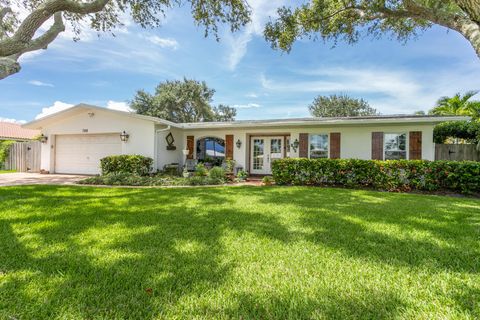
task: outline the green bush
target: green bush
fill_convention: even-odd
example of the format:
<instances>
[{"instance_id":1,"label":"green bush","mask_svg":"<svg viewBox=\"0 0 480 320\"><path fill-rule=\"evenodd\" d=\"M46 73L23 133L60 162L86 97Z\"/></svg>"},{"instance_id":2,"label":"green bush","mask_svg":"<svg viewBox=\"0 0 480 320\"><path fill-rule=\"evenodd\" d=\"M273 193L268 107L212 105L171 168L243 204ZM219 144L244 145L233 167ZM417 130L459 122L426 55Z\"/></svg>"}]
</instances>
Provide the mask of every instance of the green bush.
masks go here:
<instances>
[{"instance_id":1,"label":"green bush","mask_svg":"<svg viewBox=\"0 0 480 320\"><path fill-rule=\"evenodd\" d=\"M226 173L224 169L221 167L214 167L208 172L208 176L211 181L213 181L218 182L215 184L220 184L225 182L226 177Z\"/></svg>"},{"instance_id":2,"label":"green bush","mask_svg":"<svg viewBox=\"0 0 480 320\"><path fill-rule=\"evenodd\" d=\"M433 138L434 142L440 144L444 143L447 138L454 138L463 139L470 143L478 143L480 140L480 122L470 121L451 121L445 122L439 124L434 127Z\"/></svg>"},{"instance_id":3,"label":"green bush","mask_svg":"<svg viewBox=\"0 0 480 320\"><path fill-rule=\"evenodd\" d=\"M106 175L114 173L120 173L133 174L137 175L142 176L148 175L152 169L153 159L151 158L139 155L116 155L114 156L108 156L100 160L102 175Z\"/></svg>"},{"instance_id":4,"label":"green bush","mask_svg":"<svg viewBox=\"0 0 480 320\"><path fill-rule=\"evenodd\" d=\"M469 161L444 161L402 160L384 161L349 159L281 159L273 162L272 167L273 176L277 184L308 185L331 185L351 187L367 187L380 190L397 191L424 190L432 191L437 190L444 190L459 191L465 193L480 192L480 163Z\"/></svg>"},{"instance_id":5,"label":"green bush","mask_svg":"<svg viewBox=\"0 0 480 320\"><path fill-rule=\"evenodd\" d=\"M15 143L15 141L9 140L2 140L4 141L0 141L0 169L3 169L5 164L5 162L8 156L10 151L10 147Z\"/></svg>"},{"instance_id":6,"label":"green bush","mask_svg":"<svg viewBox=\"0 0 480 320\"><path fill-rule=\"evenodd\" d=\"M177 186L200 185L216 185L221 184L225 181L220 181L217 179L213 179L207 176L194 176L187 178L168 176L143 176L120 172L118 173L112 173L100 176L89 177L78 182L79 184L96 185L105 185L128 186Z\"/></svg>"},{"instance_id":7,"label":"green bush","mask_svg":"<svg viewBox=\"0 0 480 320\"><path fill-rule=\"evenodd\" d=\"M198 163L195 168L195 175L198 176L204 177L208 175L208 171L203 163Z\"/></svg>"}]
</instances>

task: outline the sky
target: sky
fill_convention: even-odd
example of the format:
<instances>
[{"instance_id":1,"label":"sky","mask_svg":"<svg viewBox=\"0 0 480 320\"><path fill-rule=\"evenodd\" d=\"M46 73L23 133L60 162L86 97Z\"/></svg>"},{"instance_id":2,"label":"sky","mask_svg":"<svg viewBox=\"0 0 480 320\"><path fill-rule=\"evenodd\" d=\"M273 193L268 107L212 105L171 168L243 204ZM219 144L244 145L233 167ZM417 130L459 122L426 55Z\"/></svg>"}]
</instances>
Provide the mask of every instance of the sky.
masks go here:
<instances>
[{"instance_id":1,"label":"sky","mask_svg":"<svg viewBox=\"0 0 480 320\"><path fill-rule=\"evenodd\" d=\"M213 103L230 105L237 108L237 120L303 117L309 116L308 106L316 96L343 93L366 100L382 114L408 114L420 110L428 111L441 96L450 96L458 92L480 89L480 60L470 45L461 35L441 27L433 27L405 44L386 38L378 40L367 37L352 45L339 43L336 47L321 41L303 40L296 42L290 53L273 50L262 36L263 25L276 14L274 10L286 0L248 0L253 10L252 23L233 35L225 27L220 30L220 42L212 36L205 38L203 28L195 26L187 8L177 8L169 11L160 28L143 29L125 19L125 25L115 31L115 37L108 34L99 35L87 29L82 33L80 42L72 42L72 33L68 30L46 49L26 55L21 58L22 69L19 73L0 81L0 120L26 122L82 102L120 110L128 110L128 103L140 88L152 93L159 82L186 77L207 82L208 86L216 90Z\"/></svg>"}]
</instances>

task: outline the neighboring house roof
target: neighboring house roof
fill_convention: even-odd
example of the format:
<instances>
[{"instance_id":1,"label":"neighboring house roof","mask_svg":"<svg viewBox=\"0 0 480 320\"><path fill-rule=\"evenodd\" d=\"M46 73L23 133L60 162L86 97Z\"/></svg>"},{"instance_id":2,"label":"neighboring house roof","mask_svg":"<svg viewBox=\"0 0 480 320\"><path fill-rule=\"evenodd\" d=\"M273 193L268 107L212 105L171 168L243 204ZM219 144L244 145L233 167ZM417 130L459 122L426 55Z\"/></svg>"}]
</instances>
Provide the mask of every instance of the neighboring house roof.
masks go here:
<instances>
[{"instance_id":1,"label":"neighboring house roof","mask_svg":"<svg viewBox=\"0 0 480 320\"><path fill-rule=\"evenodd\" d=\"M37 130L25 129L19 124L7 122L0 122L0 139L5 140L5 139L20 140L30 140L41 133Z\"/></svg>"},{"instance_id":2,"label":"neighboring house roof","mask_svg":"<svg viewBox=\"0 0 480 320\"><path fill-rule=\"evenodd\" d=\"M72 107L45 117L38 119L23 125L24 128L39 129L59 118L74 115L83 111L95 109L124 115L174 127L184 129L209 129L232 128L276 127L295 126L314 126L351 125L367 125L398 124L414 123L417 124L435 124L447 121L468 120L470 117L458 116L411 115L388 115L372 116L350 117L335 117L317 118L313 117L305 118L276 119L262 120L245 120L226 122L208 122L186 123L175 123L170 121L155 117L141 115L131 112L119 111L86 104L79 104Z\"/></svg>"}]
</instances>

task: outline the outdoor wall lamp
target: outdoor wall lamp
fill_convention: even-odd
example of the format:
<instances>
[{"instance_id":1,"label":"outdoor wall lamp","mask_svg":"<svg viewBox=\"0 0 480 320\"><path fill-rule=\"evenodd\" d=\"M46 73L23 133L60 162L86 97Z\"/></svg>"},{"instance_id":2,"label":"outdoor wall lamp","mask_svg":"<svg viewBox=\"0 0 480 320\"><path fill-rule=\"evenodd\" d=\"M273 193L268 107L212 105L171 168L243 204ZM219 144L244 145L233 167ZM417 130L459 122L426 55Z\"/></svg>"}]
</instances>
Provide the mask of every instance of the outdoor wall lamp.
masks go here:
<instances>
[{"instance_id":1,"label":"outdoor wall lamp","mask_svg":"<svg viewBox=\"0 0 480 320\"><path fill-rule=\"evenodd\" d=\"M39 141L42 143L47 143L48 139L49 138L42 133L39 137Z\"/></svg>"},{"instance_id":2,"label":"outdoor wall lamp","mask_svg":"<svg viewBox=\"0 0 480 320\"><path fill-rule=\"evenodd\" d=\"M120 138L122 142L127 142L129 138L129 134L128 134L124 131L120 134Z\"/></svg>"},{"instance_id":3,"label":"outdoor wall lamp","mask_svg":"<svg viewBox=\"0 0 480 320\"><path fill-rule=\"evenodd\" d=\"M241 140L239 138L236 143L237 148L240 149L242 144Z\"/></svg>"},{"instance_id":4,"label":"outdoor wall lamp","mask_svg":"<svg viewBox=\"0 0 480 320\"><path fill-rule=\"evenodd\" d=\"M291 146L294 152L297 152L298 146L299 148L299 143L298 139L294 139L296 140L292 143L291 142Z\"/></svg>"}]
</instances>

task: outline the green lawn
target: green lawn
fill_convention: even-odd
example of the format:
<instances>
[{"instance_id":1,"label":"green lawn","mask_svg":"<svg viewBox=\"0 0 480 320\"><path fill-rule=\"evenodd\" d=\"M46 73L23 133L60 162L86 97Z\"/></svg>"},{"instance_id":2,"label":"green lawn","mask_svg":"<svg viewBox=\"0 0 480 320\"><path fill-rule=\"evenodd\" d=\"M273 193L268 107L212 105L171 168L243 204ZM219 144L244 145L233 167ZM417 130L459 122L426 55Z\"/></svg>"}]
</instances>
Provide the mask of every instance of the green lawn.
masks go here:
<instances>
[{"instance_id":1,"label":"green lawn","mask_svg":"<svg viewBox=\"0 0 480 320\"><path fill-rule=\"evenodd\" d=\"M427 319L480 318L480 200L460 198L303 187L240 187L149 189L32 186L0 188L0 319L159 319L170 318L299 319L304 318L327 319Z\"/></svg>"},{"instance_id":2,"label":"green lawn","mask_svg":"<svg viewBox=\"0 0 480 320\"><path fill-rule=\"evenodd\" d=\"M14 170L0 170L0 174L11 173L17 172Z\"/></svg>"}]
</instances>

